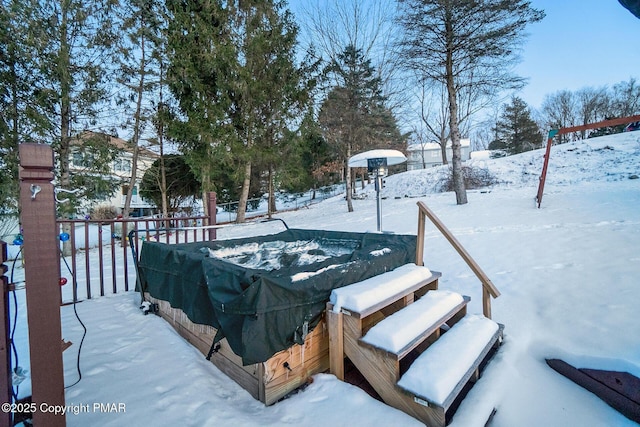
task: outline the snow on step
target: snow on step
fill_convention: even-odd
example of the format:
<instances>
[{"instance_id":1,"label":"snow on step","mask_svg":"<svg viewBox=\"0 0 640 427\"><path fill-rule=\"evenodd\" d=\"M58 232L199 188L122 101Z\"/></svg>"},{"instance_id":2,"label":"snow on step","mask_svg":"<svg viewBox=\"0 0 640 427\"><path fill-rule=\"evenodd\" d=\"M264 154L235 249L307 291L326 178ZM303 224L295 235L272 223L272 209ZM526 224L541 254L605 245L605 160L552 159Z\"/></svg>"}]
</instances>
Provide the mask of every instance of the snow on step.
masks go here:
<instances>
[{"instance_id":1,"label":"snow on step","mask_svg":"<svg viewBox=\"0 0 640 427\"><path fill-rule=\"evenodd\" d=\"M393 353L397 354L422 333L442 319L445 315L464 302L463 296L454 292L443 290L430 291L418 300L383 320L370 329L361 340L365 342Z\"/></svg>"},{"instance_id":2,"label":"snow on step","mask_svg":"<svg viewBox=\"0 0 640 427\"><path fill-rule=\"evenodd\" d=\"M432 276L431 271L426 267L417 265L410 263L397 268L388 272L345 287L334 289L331 294L330 301L334 307L333 311L338 312L343 308L358 312L362 312L368 308L397 294L401 293L415 284Z\"/></svg>"},{"instance_id":3,"label":"snow on step","mask_svg":"<svg viewBox=\"0 0 640 427\"><path fill-rule=\"evenodd\" d=\"M414 361L412 365L399 381L398 386L437 405L444 406L445 401L468 371L472 368L478 357L486 347L499 329L498 324L481 315L467 315L447 332Z\"/></svg>"}]
</instances>

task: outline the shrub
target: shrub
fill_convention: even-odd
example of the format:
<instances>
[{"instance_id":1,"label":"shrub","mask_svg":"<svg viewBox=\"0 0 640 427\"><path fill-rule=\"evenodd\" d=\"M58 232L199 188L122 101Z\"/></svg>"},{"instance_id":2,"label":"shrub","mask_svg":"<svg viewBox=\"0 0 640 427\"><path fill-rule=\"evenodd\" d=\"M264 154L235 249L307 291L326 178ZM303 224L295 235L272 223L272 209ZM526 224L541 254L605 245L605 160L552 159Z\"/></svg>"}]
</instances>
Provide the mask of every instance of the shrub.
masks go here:
<instances>
[{"instance_id":1,"label":"shrub","mask_svg":"<svg viewBox=\"0 0 640 427\"><path fill-rule=\"evenodd\" d=\"M108 220L116 218L118 214L116 207L109 205L101 205L95 207L91 209L90 214L91 219L100 221L101 220Z\"/></svg>"},{"instance_id":2,"label":"shrub","mask_svg":"<svg viewBox=\"0 0 640 427\"><path fill-rule=\"evenodd\" d=\"M498 179L491 174L488 169L463 165L462 170L466 189L476 189L490 186L499 183ZM445 176L441 178L438 187L439 191L442 192L454 191L453 180L453 172L451 167L449 167L448 172Z\"/></svg>"}]
</instances>

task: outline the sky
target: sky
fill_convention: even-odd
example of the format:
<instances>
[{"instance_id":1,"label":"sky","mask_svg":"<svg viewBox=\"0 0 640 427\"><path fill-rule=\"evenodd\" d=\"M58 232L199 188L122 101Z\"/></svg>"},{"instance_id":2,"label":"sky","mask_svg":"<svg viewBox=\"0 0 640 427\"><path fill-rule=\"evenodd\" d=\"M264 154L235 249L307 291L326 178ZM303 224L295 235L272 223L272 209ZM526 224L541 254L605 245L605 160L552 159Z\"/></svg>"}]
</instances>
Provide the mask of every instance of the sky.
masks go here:
<instances>
[{"instance_id":1,"label":"sky","mask_svg":"<svg viewBox=\"0 0 640 427\"><path fill-rule=\"evenodd\" d=\"M531 6L545 11L546 17L540 22L528 25L527 30L528 36L522 45L521 62L514 67L517 74L528 79L526 87L517 94L536 110L540 108L545 96L565 89L573 91L590 86L595 87L610 86L633 77L640 79L640 59L637 54L638 42L640 38L640 21L616 0L531 0ZM290 0L290 6L305 34L304 20L308 18L308 11L330 4L336 0Z\"/></svg>"},{"instance_id":2,"label":"sky","mask_svg":"<svg viewBox=\"0 0 640 427\"><path fill-rule=\"evenodd\" d=\"M616 0L531 0L532 7L545 10L546 16L543 21L529 26L529 36L523 47L522 62L515 68L518 74L529 79L528 84L519 95L532 107L539 108L543 102L544 96L565 89L573 91L590 86L594 87L609 86L634 77L640 79L640 59L637 52L640 35L640 20L633 15Z\"/></svg>"}]
</instances>

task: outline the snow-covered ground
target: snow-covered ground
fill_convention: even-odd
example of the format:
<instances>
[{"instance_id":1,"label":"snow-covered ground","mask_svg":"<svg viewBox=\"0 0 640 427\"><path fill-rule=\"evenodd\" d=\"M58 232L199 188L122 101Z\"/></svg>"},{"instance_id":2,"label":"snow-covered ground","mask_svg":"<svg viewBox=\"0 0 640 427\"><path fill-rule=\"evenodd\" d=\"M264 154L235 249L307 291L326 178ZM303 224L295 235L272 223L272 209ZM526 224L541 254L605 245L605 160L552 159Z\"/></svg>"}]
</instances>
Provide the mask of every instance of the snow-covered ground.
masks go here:
<instances>
[{"instance_id":1,"label":"snow-covered ground","mask_svg":"<svg viewBox=\"0 0 640 427\"><path fill-rule=\"evenodd\" d=\"M561 358L578 367L626 371L640 377L640 179L633 179L640 175L640 132L632 132L553 147L542 208L537 210L534 200L544 153L543 149L506 158L474 160L475 165L486 168L501 182L489 189L469 191L467 205L457 206L453 193L432 193L440 175L440 170L415 171L388 177L384 191L382 228L389 233L416 234L417 225L417 201L424 201L455 234L503 294L493 302L493 319L505 325L505 342L453 417L452 427L481 426L493 407L497 408L491 426L637 426L601 400L549 368L544 358ZM306 389L273 406L265 407L213 366L159 317L141 315L137 294L125 293L81 302L76 308L88 331L80 357L81 381L66 391L66 404L124 403L127 412L116 413L84 412L66 415L68 426L328 426L408 426L420 423L327 374L317 375ZM345 201L338 196L311 207L279 215L293 228L363 231L376 230L375 192L367 187L364 199L354 201L355 212L347 214ZM425 266L443 273L439 287L471 296L470 313L482 313L480 282L435 228L428 224L425 246ZM77 381L76 357L83 330L71 306L61 307L64 338L75 342L64 354L66 384ZM28 369L28 354L23 291L18 292L19 309L17 336L20 365ZM219 237L236 237L259 232L257 227L238 227L219 231ZM280 231L283 226L273 223L258 226L264 233ZM28 377L20 388L20 395L29 394Z\"/></svg>"}]
</instances>

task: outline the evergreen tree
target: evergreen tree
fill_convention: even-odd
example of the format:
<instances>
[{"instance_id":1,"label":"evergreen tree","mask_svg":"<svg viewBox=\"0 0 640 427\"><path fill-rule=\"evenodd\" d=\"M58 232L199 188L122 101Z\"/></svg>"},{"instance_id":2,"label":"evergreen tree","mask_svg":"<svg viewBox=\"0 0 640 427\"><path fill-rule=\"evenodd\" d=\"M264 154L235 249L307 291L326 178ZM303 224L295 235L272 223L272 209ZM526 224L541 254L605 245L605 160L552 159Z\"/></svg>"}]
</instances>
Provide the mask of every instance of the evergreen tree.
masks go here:
<instances>
[{"instance_id":1,"label":"evergreen tree","mask_svg":"<svg viewBox=\"0 0 640 427\"><path fill-rule=\"evenodd\" d=\"M83 190L78 194L70 195L70 203L58 205L59 214L73 214L81 200L93 199L95 195L115 186L99 173L104 167L97 161L106 157L97 155L84 175L72 175L69 168L72 154L72 143L81 131L95 127L106 119L98 116L108 105L108 74L113 63L113 0L103 0L81 1L25 0L11 5L14 25L9 36L16 37L17 50L10 46L12 61L19 66L13 68L15 95L19 125L14 143L34 141L52 144L55 153L57 185L62 188Z\"/></svg>"},{"instance_id":2,"label":"evergreen tree","mask_svg":"<svg viewBox=\"0 0 640 427\"><path fill-rule=\"evenodd\" d=\"M109 53L113 38L111 19L112 2L108 0L78 1L25 0L3 2L0 11L0 85L2 117L1 133L2 169L1 189L3 207L15 210L17 197L17 148L19 143L28 142L48 143L53 146L57 165L55 169L57 185L62 188L82 190L80 194L69 196L70 202L57 206L61 214L73 214L80 201L94 198L114 188L114 184L100 174L101 166L97 162L105 157L98 154L85 173L73 177L69 169L72 140L82 130L97 125L99 108L106 105L106 81L107 65L113 64Z\"/></svg>"},{"instance_id":3,"label":"evergreen tree","mask_svg":"<svg viewBox=\"0 0 640 427\"><path fill-rule=\"evenodd\" d=\"M167 31L167 84L176 101L179 111L168 124L167 131L170 137L178 142L187 162L201 183L203 192L221 190L215 187L214 174L220 165L232 161L231 147L237 144L238 136L231 120L232 114L236 109L233 98L235 91L233 85L237 67L237 53L230 36L229 11L224 8L221 1L202 2L195 0L168 0L166 4L169 15Z\"/></svg>"},{"instance_id":4,"label":"evergreen tree","mask_svg":"<svg viewBox=\"0 0 640 427\"><path fill-rule=\"evenodd\" d=\"M133 131L132 136L128 142L132 155L132 161L131 174L128 185L123 212L123 217L128 218L134 189L138 183L137 168L141 138L152 115L152 106L149 101L159 83L158 78L162 44L161 33L163 25L163 11L159 2L155 0L127 0L122 2L120 16L124 17L120 24L121 36L119 54L117 58L117 66L120 70L117 80L124 90L120 92L118 103L125 106L125 119L124 127Z\"/></svg>"},{"instance_id":5,"label":"evergreen tree","mask_svg":"<svg viewBox=\"0 0 640 427\"><path fill-rule=\"evenodd\" d=\"M513 97L510 104L504 104L501 116L497 122L494 131L498 138L489 145L489 149L503 149L507 150L509 154L515 154L536 149L541 147L543 142L543 135L537 124L531 117L530 109L524 101L517 97Z\"/></svg>"},{"instance_id":6,"label":"evergreen tree","mask_svg":"<svg viewBox=\"0 0 640 427\"><path fill-rule=\"evenodd\" d=\"M214 169L232 169L237 171L236 181L242 182L237 222L244 221L246 202L250 196L251 180L256 164L263 164L272 175L277 159L282 158L279 144L291 119L305 99L305 89L301 72L294 66L296 29L289 12L284 9L285 2L275 0L225 1L218 0L209 2L168 0L167 4L171 15L168 34L170 68L168 74L171 89L186 120L174 127L174 133L186 149L188 162L201 177L204 191L214 190Z\"/></svg>"},{"instance_id":7,"label":"evergreen tree","mask_svg":"<svg viewBox=\"0 0 640 427\"><path fill-rule=\"evenodd\" d=\"M398 147L403 141L392 113L385 105L385 99L381 91L381 80L376 75L375 70L359 49L350 44L324 71L337 83L330 91L320 107L319 122L324 136L329 143L334 145L346 172L347 206L349 212L353 212L351 177L351 171L348 165L348 159L359 151L375 147L379 148Z\"/></svg>"},{"instance_id":8,"label":"evergreen tree","mask_svg":"<svg viewBox=\"0 0 640 427\"><path fill-rule=\"evenodd\" d=\"M29 37L28 19L30 15L28 2L8 1L0 4L0 213L4 215L17 215L18 207L18 144L28 141L29 134L33 133L39 115L39 111L32 102L32 77L35 73L35 65L32 59L33 47L28 43ZM31 115L27 113L30 109L34 109Z\"/></svg>"},{"instance_id":9,"label":"evergreen tree","mask_svg":"<svg viewBox=\"0 0 640 427\"><path fill-rule=\"evenodd\" d=\"M187 164L183 156L179 155L166 155L164 159L159 159L155 160L151 167L146 170L142 179L140 189L140 194L143 198L153 201L159 208L163 203L163 194L161 184L162 178L161 163L164 163L166 184L166 196L168 200L168 209L174 211L178 209L182 203L190 199L194 199L198 197L200 193L200 184Z\"/></svg>"},{"instance_id":10,"label":"evergreen tree","mask_svg":"<svg viewBox=\"0 0 640 427\"><path fill-rule=\"evenodd\" d=\"M242 48L239 53L245 60L240 72L240 80L252 84L244 84L245 92L244 97L249 100L244 109L248 113L247 122L256 124L252 163L259 169L266 172L269 198L269 214L275 211L275 183L277 171L287 162L287 157L292 151L289 127L297 123L311 101L310 91L315 86L310 74L316 69L316 64L307 62L299 66L295 63L298 30L289 11L285 9L285 1L249 1L241 7L240 19L236 26L246 29L239 32L238 43Z\"/></svg>"},{"instance_id":11,"label":"evergreen tree","mask_svg":"<svg viewBox=\"0 0 640 427\"><path fill-rule=\"evenodd\" d=\"M290 142L291 151L286 155L287 160L282 169L281 178L281 185L287 190L293 192L305 191L311 188L315 191L317 187L326 185L332 182L330 174L326 169L326 165L335 159L334 153L322 134L317 121L314 117L313 108L309 108L303 119L302 123L297 132L290 132L291 144Z\"/></svg>"}]
</instances>

